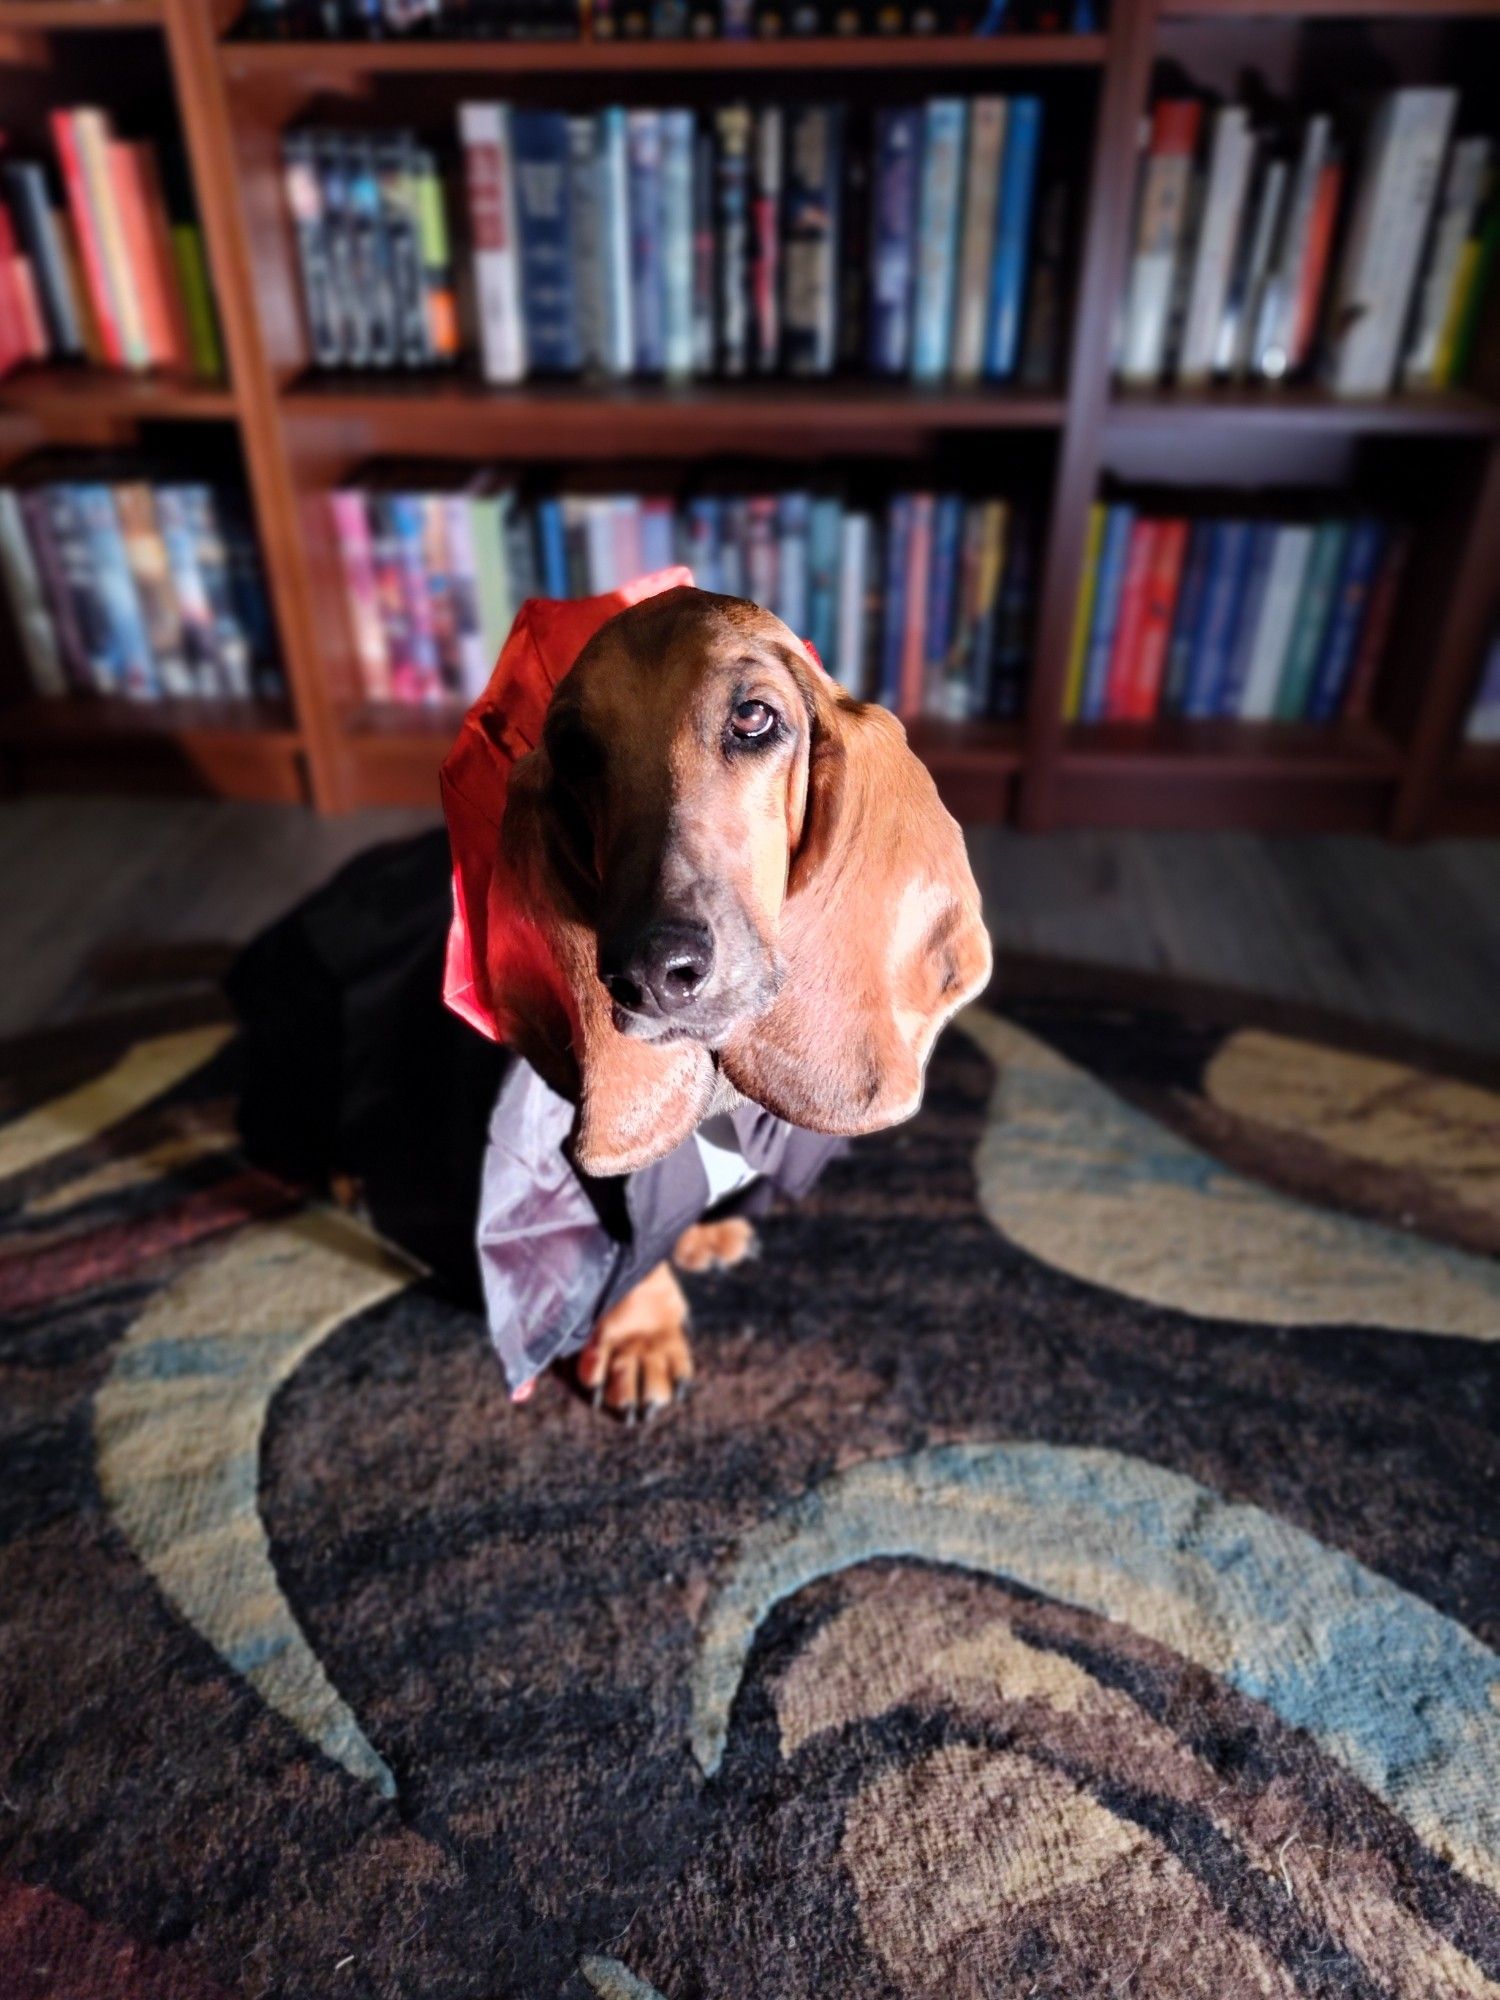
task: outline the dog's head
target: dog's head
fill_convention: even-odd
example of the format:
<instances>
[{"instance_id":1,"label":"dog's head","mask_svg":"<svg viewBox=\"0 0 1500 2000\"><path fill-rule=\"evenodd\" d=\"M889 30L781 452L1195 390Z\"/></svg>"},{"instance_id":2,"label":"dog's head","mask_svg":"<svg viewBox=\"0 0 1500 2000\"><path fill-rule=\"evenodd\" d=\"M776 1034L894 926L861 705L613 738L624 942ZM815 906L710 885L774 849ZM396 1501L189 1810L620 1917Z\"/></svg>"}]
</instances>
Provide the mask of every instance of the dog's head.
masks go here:
<instances>
[{"instance_id":1,"label":"dog's head","mask_svg":"<svg viewBox=\"0 0 1500 2000\"><path fill-rule=\"evenodd\" d=\"M790 1122L825 1133L858 1134L896 1122L917 1108L926 1058L940 1026L989 976L990 949L960 833L890 714L844 696L779 620L743 601L677 588L622 612L598 631L554 693L540 746L517 764L510 783L495 888L507 920L491 924L489 974L507 1038L580 1107L573 1147L580 1166L596 1175L629 1172L672 1149L711 1107L718 1077Z\"/></svg>"}]
</instances>

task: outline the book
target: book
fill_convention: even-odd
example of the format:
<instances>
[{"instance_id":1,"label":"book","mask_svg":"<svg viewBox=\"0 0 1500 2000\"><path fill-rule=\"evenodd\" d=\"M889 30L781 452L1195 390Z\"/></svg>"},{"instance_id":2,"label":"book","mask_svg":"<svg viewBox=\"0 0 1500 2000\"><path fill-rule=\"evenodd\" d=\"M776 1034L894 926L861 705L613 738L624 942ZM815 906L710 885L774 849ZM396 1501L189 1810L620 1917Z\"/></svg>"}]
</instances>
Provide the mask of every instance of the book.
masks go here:
<instances>
[{"instance_id":1,"label":"book","mask_svg":"<svg viewBox=\"0 0 1500 2000\"><path fill-rule=\"evenodd\" d=\"M1015 720L1023 710L1032 605L1035 547L1028 510L1018 507L1008 513L1004 567L997 605L987 700L983 711L998 720Z\"/></svg>"},{"instance_id":2,"label":"book","mask_svg":"<svg viewBox=\"0 0 1500 2000\"><path fill-rule=\"evenodd\" d=\"M1123 710L1126 720L1150 721L1159 713L1167 666L1167 659L1188 541L1189 524L1185 518L1170 518L1157 522L1133 662L1127 680Z\"/></svg>"},{"instance_id":3,"label":"book","mask_svg":"<svg viewBox=\"0 0 1500 2000\"><path fill-rule=\"evenodd\" d=\"M1299 373L1311 359L1343 192L1344 172L1341 160L1330 157L1321 166L1308 232L1293 316L1289 372Z\"/></svg>"},{"instance_id":4,"label":"book","mask_svg":"<svg viewBox=\"0 0 1500 2000\"><path fill-rule=\"evenodd\" d=\"M1402 366L1402 380L1407 387L1435 386L1440 345L1459 278L1465 245L1470 236L1492 168L1494 146L1485 136L1457 140L1451 150L1410 336Z\"/></svg>"},{"instance_id":5,"label":"book","mask_svg":"<svg viewBox=\"0 0 1500 2000\"><path fill-rule=\"evenodd\" d=\"M324 209L322 184L312 134L293 131L283 134L281 151L283 185L297 252L307 351L315 367L337 369L345 360L341 310L336 298L332 251Z\"/></svg>"},{"instance_id":6,"label":"book","mask_svg":"<svg viewBox=\"0 0 1500 2000\"><path fill-rule=\"evenodd\" d=\"M221 670L215 612L201 564L195 516L189 510L187 487L163 484L155 494L158 527L166 554L173 593L181 625L182 647L187 669L198 695L222 698L228 691Z\"/></svg>"},{"instance_id":7,"label":"book","mask_svg":"<svg viewBox=\"0 0 1500 2000\"><path fill-rule=\"evenodd\" d=\"M1274 712L1277 720L1295 722L1305 719L1314 676L1338 582L1348 526L1339 520L1321 522L1316 528L1278 686Z\"/></svg>"},{"instance_id":8,"label":"book","mask_svg":"<svg viewBox=\"0 0 1500 2000\"><path fill-rule=\"evenodd\" d=\"M384 701L390 697L390 667L385 628L378 603L376 579L363 493L346 487L329 494L329 507L343 572L353 651L363 692L370 701Z\"/></svg>"},{"instance_id":9,"label":"book","mask_svg":"<svg viewBox=\"0 0 1500 2000\"><path fill-rule=\"evenodd\" d=\"M997 499L984 502L980 507L976 573L973 585L972 627L968 643L967 686L964 712L965 718L979 718L987 712L991 699L993 671L998 649L1002 594L1007 572L1007 547L1010 536L1011 511L1006 502Z\"/></svg>"},{"instance_id":10,"label":"book","mask_svg":"<svg viewBox=\"0 0 1500 2000\"><path fill-rule=\"evenodd\" d=\"M1332 305L1325 367L1326 379L1334 393L1345 396L1385 395L1393 386L1415 278L1435 202L1440 171L1458 97L1451 89L1405 88L1390 92L1376 115L1357 189Z\"/></svg>"},{"instance_id":11,"label":"book","mask_svg":"<svg viewBox=\"0 0 1500 2000\"><path fill-rule=\"evenodd\" d=\"M751 358L755 373L774 374L781 363L781 222L782 218L784 118L780 105L764 104L755 109L754 118L750 219L750 250Z\"/></svg>"},{"instance_id":12,"label":"book","mask_svg":"<svg viewBox=\"0 0 1500 2000\"><path fill-rule=\"evenodd\" d=\"M0 488L0 566L31 685L38 694L49 697L65 696L70 690L56 627L28 533L19 496L8 488Z\"/></svg>"},{"instance_id":13,"label":"book","mask_svg":"<svg viewBox=\"0 0 1500 2000\"><path fill-rule=\"evenodd\" d=\"M1078 721L1082 715L1084 684L1102 543L1107 511L1103 505L1096 502L1089 509L1064 692L1063 715L1065 721Z\"/></svg>"},{"instance_id":14,"label":"book","mask_svg":"<svg viewBox=\"0 0 1500 2000\"><path fill-rule=\"evenodd\" d=\"M95 107L81 106L62 116L70 119L98 248L105 270L125 367L134 371L149 368L153 360L139 288L132 268L110 156L112 129L107 115Z\"/></svg>"},{"instance_id":15,"label":"book","mask_svg":"<svg viewBox=\"0 0 1500 2000\"><path fill-rule=\"evenodd\" d=\"M1433 377L1439 385L1465 380L1473 354L1490 281L1500 250L1500 187L1493 164L1486 177L1486 189L1472 228L1461 253L1447 318L1439 342Z\"/></svg>"},{"instance_id":16,"label":"book","mask_svg":"<svg viewBox=\"0 0 1500 2000\"><path fill-rule=\"evenodd\" d=\"M865 692L865 618L868 583L867 579L873 523L868 514L848 511L841 516L838 567L837 643L828 662L835 678L849 694L859 699Z\"/></svg>"},{"instance_id":17,"label":"book","mask_svg":"<svg viewBox=\"0 0 1500 2000\"><path fill-rule=\"evenodd\" d=\"M607 268L602 234L603 220L601 176L598 154L598 121L590 114L568 116L569 199L575 266L575 300L580 368L586 373L603 372L607 313Z\"/></svg>"},{"instance_id":18,"label":"book","mask_svg":"<svg viewBox=\"0 0 1500 2000\"><path fill-rule=\"evenodd\" d=\"M1206 383L1214 373L1219 332L1224 314L1235 249L1240 237L1255 147L1246 109L1239 105L1224 105L1216 111L1189 292L1176 367L1176 378L1186 386Z\"/></svg>"},{"instance_id":19,"label":"book","mask_svg":"<svg viewBox=\"0 0 1500 2000\"><path fill-rule=\"evenodd\" d=\"M1373 518L1360 518L1350 524L1325 629L1311 681L1304 718L1313 723L1330 723L1340 711L1352 670L1386 540L1385 524Z\"/></svg>"},{"instance_id":20,"label":"book","mask_svg":"<svg viewBox=\"0 0 1500 2000\"><path fill-rule=\"evenodd\" d=\"M415 183L415 212L429 358L441 364L457 359L461 346L458 302L443 186L434 154L423 146L407 145L408 173Z\"/></svg>"},{"instance_id":21,"label":"book","mask_svg":"<svg viewBox=\"0 0 1500 2000\"><path fill-rule=\"evenodd\" d=\"M603 263L602 290L604 309L602 364L605 374L614 380L630 376L635 364L635 336L633 298L629 152L627 115L623 107L615 106L602 110L598 117L598 158L601 256Z\"/></svg>"},{"instance_id":22,"label":"book","mask_svg":"<svg viewBox=\"0 0 1500 2000\"><path fill-rule=\"evenodd\" d=\"M133 285L139 300L142 332L150 364L185 371L189 362L185 343L179 348L176 322L169 296L175 289L175 271L159 267L150 213L150 194L139 146L110 138L106 145L106 161Z\"/></svg>"},{"instance_id":23,"label":"book","mask_svg":"<svg viewBox=\"0 0 1500 2000\"><path fill-rule=\"evenodd\" d=\"M933 383L946 377L951 347L967 110L962 98L930 99L925 109L912 311L911 374L916 382Z\"/></svg>"},{"instance_id":24,"label":"book","mask_svg":"<svg viewBox=\"0 0 1500 2000\"><path fill-rule=\"evenodd\" d=\"M396 361L408 369L423 368L435 356L429 342L427 301L420 244L417 184L409 135L395 134L378 138L371 149L379 203L378 227L383 237L394 319Z\"/></svg>"},{"instance_id":25,"label":"book","mask_svg":"<svg viewBox=\"0 0 1500 2000\"><path fill-rule=\"evenodd\" d=\"M154 680L162 695L173 697L195 694L197 688L185 656L181 615L175 599L165 545L158 527L152 490L146 481L136 480L116 485L113 494L120 535L151 660Z\"/></svg>"},{"instance_id":26,"label":"book","mask_svg":"<svg viewBox=\"0 0 1500 2000\"><path fill-rule=\"evenodd\" d=\"M1035 97L1023 96L1010 100L1008 107L987 320L984 375L991 380L1007 380L1016 372L1026 294L1027 265L1042 125L1041 101Z\"/></svg>"},{"instance_id":27,"label":"book","mask_svg":"<svg viewBox=\"0 0 1500 2000\"><path fill-rule=\"evenodd\" d=\"M777 534L777 501L774 495L761 494L749 497L744 504L743 550L746 594L755 602L773 612L778 597L779 557Z\"/></svg>"},{"instance_id":28,"label":"book","mask_svg":"<svg viewBox=\"0 0 1500 2000\"><path fill-rule=\"evenodd\" d=\"M1128 384L1149 385L1159 382L1164 370L1170 307L1189 208L1194 157L1202 108L1196 99L1172 98L1159 100L1152 112L1148 147L1142 169L1134 243L1124 306L1119 374Z\"/></svg>"},{"instance_id":29,"label":"book","mask_svg":"<svg viewBox=\"0 0 1500 2000\"><path fill-rule=\"evenodd\" d=\"M897 700L897 713L906 720L922 713L925 687L925 649L936 498L930 491L910 495L910 516Z\"/></svg>"},{"instance_id":30,"label":"book","mask_svg":"<svg viewBox=\"0 0 1500 2000\"><path fill-rule=\"evenodd\" d=\"M1228 664L1214 697L1214 715L1221 718L1240 717L1266 591L1269 585L1279 531L1275 522L1262 521L1253 523L1244 585L1229 648Z\"/></svg>"},{"instance_id":31,"label":"book","mask_svg":"<svg viewBox=\"0 0 1500 2000\"><path fill-rule=\"evenodd\" d=\"M1147 614L1149 582L1155 559L1159 524L1154 518L1138 517L1131 526L1114 630L1105 677L1103 704L1103 718L1114 722L1131 718L1136 664Z\"/></svg>"},{"instance_id":32,"label":"book","mask_svg":"<svg viewBox=\"0 0 1500 2000\"><path fill-rule=\"evenodd\" d=\"M896 711L901 702L902 664L907 628L907 597L913 517L913 496L904 493L893 496L887 514L883 569L884 588L880 632L880 669L875 698L884 706Z\"/></svg>"},{"instance_id":33,"label":"book","mask_svg":"<svg viewBox=\"0 0 1500 2000\"><path fill-rule=\"evenodd\" d=\"M718 143L717 178L718 214L718 277L719 365L722 373L734 379L749 372L751 351L750 300L748 278L750 263L750 150L752 134L752 115L745 105L720 106L714 121Z\"/></svg>"},{"instance_id":34,"label":"book","mask_svg":"<svg viewBox=\"0 0 1500 2000\"><path fill-rule=\"evenodd\" d=\"M1273 717L1279 683L1314 540L1313 528L1295 524L1278 524L1275 530L1275 543L1257 615L1251 627L1252 636L1239 693L1237 716L1245 721L1265 721Z\"/></svg>"},{"instance_id":35,"label":"book","mask_svg":"<svg viewBox=\"0 0 1500 2000\"><path fill-rule=\"evenodd\" d=\"M839 106L811 104L792 107L788 113L784 264L783 348L787 372L798 377L827 376L833 369L836 353L836 307L842 168L843 112Z\"/></svg>"},{"instance_id":36,"label":"book","mask_svg":"<svg viewBox=\"0 0 1500 2000\"><path fill-rule=\"evenodd\" d=\"M811 498L807 540L807 590L806 623L802 635L832 672L838 640L839 568L844 511L841 500L830 494L816 494Z\"/></svg>"},{"instance_id":37,"label":"book","mask_svg":"<svg viewBox=\"0 0 1500 2000\"><path fill-rule=\"evenodd\" d=\"M161 692L146 628L125 547L113 493L109 485L88 479L73 486L74 503L88 551L100 638L101 686L134 699L146 699Z\"/></svg>"},{"instance_id":38,"label":"book","mask_svg":"<svg viewBox=\"0 0 1500 2000\"><path fill-rule=\"evenodd\" d=\"M875 376L905 376L910 366L912 302L922 123L921 111L911 107L882 107L875 115L871 223L868 367Z\"/></svg>"},{"instance_id":39,"label":"book","mask_svg":"<svg viewBox=\"0 0 1500 2000\"><path fill-rule=\"evenodd\" d=\"M1331 134L1331 120L1321 113L1306 120L1296 165L1292 173L1277 239L1260 294L1249 362L1251 372L1268 380L1279 380L1291 370L1295 354L1302 275Z\"/></svg>"},{"instance_id":40,"label":"book","mask_svg":"<svg viewBox=\"0 0 1500 2000\"><path fill-rule=\"evenodd\" d=\"M518 383L527 373L526 329L522 309L519 247L510 110L501 103L466 103L459 106L459 130L464 152L477 314L484 376L493 383Z\"/></svg>"},{"instance_id":41,"label":"book","mask_svg":"<svg viewBox=\"0 0 1500 2000\"><path fill-rule=\"evenodd\" d=\"M700 124L695 133L692 191L693 216L692 339L694 373L700 377L713 374L717 351L717 278L715 256L715 158L713 134L706 124Z\"/></svg>"},{"instance_id":42,"label":"book","mask_svg":"<svg viewBox=\"0 0 1500 2000\"><path fill-rule=\"evenodd\" d=\"M6 161L3 171L6 192L21 243L35 272L38 294L45 315L51 350L62 358L82 357L85 348L73 278L58 229L44 168L36 162Z\"/></svg>"},{"instance_id":43,"label":"book","mask_svg":"<svg viewBox=\"0 0 1500 2000\"><path fill-rule=\"evenodd\" d=\"M1065 341L1068 274L1068 250L1072 190L1066 167L1060 167L1045 183L1038 199L1028 283L1020 378L1027 387L1048 388L1060 379Z\"/></svg>"},{"instance_id":44,"label":"book","mask_svg":"<svg viewBox=\"0 0 1500 2000\"><path fill-rule=\"evenodd\" d=\"M691 110L669 110L661 113L661 239L660 256L663 330L662 369L668 380L686 380L692 375L694 360L694 301L693 188L695 121Z\"/></svg>"},{"instance_id":45,"label":"book","mask_svg":"<svg viewBox=\"0 0 1500 2000\"><path fill-rule=\"evenodd\" d=\"M1091 723L1105 718L1109 670L1129 552L1136 517L1134 508L1128 505L1111 505L1106 509L1095 584L1090 635L1083 677L1080 719Z\"/></svg>"},{"instance_id":46,"label":"book","mask_svg":"<svg viewBox=\"0 0 1500 2000\"><path fill-rule=\"evenodd\" d=\"M1182 711L1189 719L1207 719L1216 716L1229 671L1253 548L1253 527L1249 521L1228 518L1214 523L1208 573L1197 630L1194 635Z\"/></svg>"},{"instance_id":47,"label":"book","mask_svg":"<svg viewBox=\"0 0 1500 2000\"><path fill-rule=\"evenodd\" d=\"M1214 373L1241 381L1249 370L1263 292L1268 279L1289 188L1290 169L1285 159L1269 154L1262 157L1260 171L1252 190L1251 218L1233 267L1220 330Z\"/></svg>"},{"instance_id":48,"label":"book","mask_svg":"<svg viewBox=\"0 0 1500 2000\"><path fill-rule=\"evenodd\" d=\"M1348 719L1360 719L1370 714L1377 679L1394 619L1411 543L1410 531L1399 527L1388 536L1342 703L1342 712Z\"/></svg>"},{"instance_id":49,"label":"book","mask_svg":"<svg viewBox=\"0 0 1500 2000\"><path fill-rule=\"evenodd\" d=\"M95 211L73 114L65 109L52 112L49 122L104 359L109 366L122 367L127 364L124 339L100 222Z\"/></svg>"},{"instance_id":50,"label":"book","mask_svg":"<svg viewBox=\"0 0 1500 2000\"><path fill-rule=\"evenodd\" d=\"M968 150L963 180L963 218L954 309L951 373L956 382L977 382L982 374L1007 112L1006 99L991 96L975 98L969 106Z\"/></svg>"},{"instance_id":51,"label":"book","mask_svg":"<svg viewBox=\"0 0 1500 2000\"><path fill-rule=\"evenodd\" d=\"M923 649L922 713L941 716L950 712L952 681L957 680L960 702L964 695L966 661L955 657L955 635L958 622L960 577L964 521L963 498L956 494L938 495L934 506Z\"/></svg>"},{"instance_id":52,"label":"book","mask_svg":"<svg viewBox=\"0 0 1500 2000\"><path fill-rule=\"evenodd\" d=\"M172 253L187 322L189 343L196 375L206 380L219 380L225 375L223 352L200 226L195 223L172 223L170 232Z\"/></svg>"},{"instance_id":53,"label":"book","mask_svg":"<svg viewBox=\"0 0 1500 2000\"><path fill-rule=\"evenodd\" d=\"M568 122L562 113L516 109L510 115L519 238L521 298L526 353L531 372L550 375L575 375L581 366L573 255ZM660 211L651 210L650 254L656 276L653 368L660 369ZM659 129L652 114L651 135L652 161L659 175ZM631 114L633 189L637 138L636 121L646 114ZM635 298L639 315L644 280L637 268ZM637 363L642 365L637 318Z\"/></svg>"},{"instance_id":54,"label":"book","mask_svg":"<svg viewBox=\"0 0 1500 2000\"><path fill-rule=\"evenodd\" d=\"M448 556L450 615L456 645L459 673L459 691L466 702L473 702L485 689L495 655L488 650L481 611L477 553L473 529L473 511L468 494L450 493L439 496Z\"/></svg>"}]
</instances>

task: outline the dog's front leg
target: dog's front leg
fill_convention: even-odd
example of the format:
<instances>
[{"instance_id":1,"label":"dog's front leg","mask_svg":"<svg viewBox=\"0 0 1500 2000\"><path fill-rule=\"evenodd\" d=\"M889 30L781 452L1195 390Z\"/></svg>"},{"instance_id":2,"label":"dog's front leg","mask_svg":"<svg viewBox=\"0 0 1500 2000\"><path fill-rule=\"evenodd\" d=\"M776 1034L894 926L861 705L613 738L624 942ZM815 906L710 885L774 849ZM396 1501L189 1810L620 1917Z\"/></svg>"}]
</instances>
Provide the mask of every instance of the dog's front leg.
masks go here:
<instances>
[{"instance_id":1,"label":"dog's front leg","mask_svg":"<svg viewBox=\"0 0 1500 2000\"><path fill-rule=\"evenodd\" d=\"M659 1264L599 1320L578 1361L578 1380L593 1396L594 1402L630 1422L643 1415L648 1418L671 1403L693 1376L693 1364L686 1336L688 1313L686 1299L666 1261Z\"/></svg>"}]
</instances>

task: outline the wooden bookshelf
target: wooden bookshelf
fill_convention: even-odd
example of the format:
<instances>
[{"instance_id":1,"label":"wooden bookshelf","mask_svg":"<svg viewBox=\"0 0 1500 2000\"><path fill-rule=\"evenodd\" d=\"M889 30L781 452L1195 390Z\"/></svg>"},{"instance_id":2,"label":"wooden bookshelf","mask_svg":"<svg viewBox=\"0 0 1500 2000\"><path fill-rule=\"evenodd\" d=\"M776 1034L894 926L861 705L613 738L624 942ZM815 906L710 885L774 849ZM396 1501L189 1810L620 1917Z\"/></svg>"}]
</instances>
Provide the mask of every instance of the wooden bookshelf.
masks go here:
<instances>
[{"instance_id":1,"label":"wooden bookshelf","mask_svg":"<svg viewBox=\"0 0 1500 2000\"><path fill-rule=\"evenodd\" d=\"M371 704L361 698L321 496L365 457L381 454L565 465L686 461L717 451L808 461L878 457L922 464L957 451L1045 464L1045 506L1029 702L1019 724L914 723L910 737L959 814L1037 829L1077 824L1382 830L1398 836L1500 830L1500 749L1462 744L1462 719L1500 603L1500 371L1487 359L1477 387L1351 403L1308 388L1127 394L1110 381L1111 329L1129 254L1138 123L1159 61L1255 30L1280 40L1371 24L1399 81L1407 35L1422 38L1412 75L1465 74L1475 46L1500 57L1500 0L1115 0L1105 34L719 43L260 43L236 37L237 0L0 0L0 71L19 69L40 103L74 86L90 37L154 36L187 155L218 301L230 379L220 386L44 367L0 383L0 465L51 441L120 444L147 437L163 456L174 425L223 426L242 462L264 556L288 690L287 705L47 701L21 693L0 709L0 770L17 782L179 783L236 796L305 797L324 810L436 800L436 769L457 722L453 712ZM555 96L659 103L675 78L701 104L747 77L760 93L803 77L850 98L1018 87L1063 94L1079 133L1080 229L1063 387L1048 393L852 382L489 387L467 375L411 381L309 373L279 171L279 133L291 119L333 104L344 122L439 124L462 95ZM1371 718L1326 726L1166 722L1088 727L1063 723L1064 682L1089 508L1112 473L1141 486L1199 483L1297 484L1308 464L1332 466L1353 497L1409 490L1421 530Z\"/></svg>"}]
</instances>

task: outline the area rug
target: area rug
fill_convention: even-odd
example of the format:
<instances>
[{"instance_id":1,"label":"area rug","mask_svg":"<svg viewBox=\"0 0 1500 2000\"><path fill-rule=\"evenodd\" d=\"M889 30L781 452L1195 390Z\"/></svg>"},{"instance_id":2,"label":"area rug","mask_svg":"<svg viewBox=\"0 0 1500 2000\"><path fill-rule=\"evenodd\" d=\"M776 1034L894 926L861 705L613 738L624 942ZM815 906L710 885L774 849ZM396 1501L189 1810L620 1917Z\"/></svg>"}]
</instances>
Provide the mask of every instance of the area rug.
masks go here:
<instances>
[{"instance_id":1,"label":"area rug","mask_svg":"<svg viewBox=\"0 0 1500 2000\"><path fill-rule=\"evenodd\" d=\"M550 1377L528 1407L511 1408L480 1326L354 1221L250 1170L233 1149L234 1049L215 999L105 1017L0 1054L0 1993L8 2000L204 2000L223 1995L433 2000L1074 2000L1074 1996L1415 2000L1500 1995L1500 1096L1492 1070L1204 994L1013 966L938 1048L920 1117L853 1150L808 1200L767 1220L757 1261L691 1285L699 1381L668 1420L627 1431Z\"/></svg>"}]
</instances>

